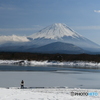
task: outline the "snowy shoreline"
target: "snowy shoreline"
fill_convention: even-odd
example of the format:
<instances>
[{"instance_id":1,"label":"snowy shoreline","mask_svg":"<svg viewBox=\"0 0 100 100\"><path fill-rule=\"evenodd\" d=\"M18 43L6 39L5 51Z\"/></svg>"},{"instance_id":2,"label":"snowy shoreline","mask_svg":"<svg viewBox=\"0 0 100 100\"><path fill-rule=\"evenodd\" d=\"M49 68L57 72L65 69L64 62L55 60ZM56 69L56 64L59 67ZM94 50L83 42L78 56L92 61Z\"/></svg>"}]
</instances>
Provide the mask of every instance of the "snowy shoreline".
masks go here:
<instances>
[{"instance_id":1,"label":"snowy shoreline","mask_svg":"<svg viewBox=\"0 0 100 100\"><path fill-rule=\"evenodd\" d=\"M42 88L34 89L22 89L10 88L8 89L4 88L0 88L0 100L100 100L100 90L98 89L83 89L71 88L73 89L69 88L50 88L40 89ZM88 93L88 95L82 95L82 93ZM74 94L74 95L71 93L77 93L77 95ZM92 93L96 93L96 95L94 94ZM81 94L81 95L79 94L80 92Z\"/></svg>"},{"instance_id":2,"label":"snowy shoreline","mask_svg":"<svg viewBox=\"0 0 100 100\"><path fill-rule=\"evenodd\" d=\"M31 66L49 66L47 65L56 66L61 66L75 68L84 68L99 69L100 67L100 63L94 62L79 61L70 61L66 62L52 61L47 61L49 60L43 61L35 61L21 60L0 60L0 65L16 65Z\"/></svg>"}]
</instances>

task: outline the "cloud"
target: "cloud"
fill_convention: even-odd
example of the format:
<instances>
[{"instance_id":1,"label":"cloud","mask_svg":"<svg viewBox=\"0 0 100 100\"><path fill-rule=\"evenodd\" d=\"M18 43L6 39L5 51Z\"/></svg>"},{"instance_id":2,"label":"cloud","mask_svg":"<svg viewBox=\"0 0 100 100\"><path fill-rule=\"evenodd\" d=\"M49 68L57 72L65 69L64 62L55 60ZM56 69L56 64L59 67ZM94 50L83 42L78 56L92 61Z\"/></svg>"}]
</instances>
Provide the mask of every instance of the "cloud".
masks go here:
<instances>
[{"instance_id":1,"label":"cloud","mask_svg":"<svg viewBox=\"0 0 100 100\"><path fill-rule=\"evenodd\" d=\"M0 7L0 10L16 10L16 8L12 7Z\"/></svg>"},{"instance_id":2,"label":"cloud","mask_svg":"<svg viewBox=\"0 0 100 100\"><path fill-rule=\"evenodd\" d=\"M13 31L36 31L42 29L43 27L38 25L34 25L33 24L34 28L0 28L0 32L5 32L10 31L8 32Z\"/></svg>"},{"instance_id":3,"label":"cloud","mask_svg":"<svg viewBox=\"0 0 100 100\"><path fill-rule=\"evenodd\" d=\"M73 29L82 30L100 30L100 26L77 26L72 28L75 28Z\"/></svg>"},{"instance_id":4,"label":"cloud","mask_svg":"<svg viewBox=\"0 0 100 100\"><path fill-rule=\"evenodd\" d=\"M99 13L100 13L100 10L94 10L94 12Z\"/></svg>"},{"instance_id":5,"label":"cloud","mask_svg":"<svg viewBox=\"0 0 100 100\"><path fill-rule=\"evenodd\" d=\"M10 5L0 4L0 10L14 10L18 9L18 8L12 5Z\"/></svg>"},{"instance_id":6,"label":"cloud","mask_svg":"<svg viewBox=\"0 0 100 100\"><path fill-rule=\"evenodd\" d=\"M26 31L37 30L36 28L0 28L0 31Z\"/></svg>"}]
</instances>

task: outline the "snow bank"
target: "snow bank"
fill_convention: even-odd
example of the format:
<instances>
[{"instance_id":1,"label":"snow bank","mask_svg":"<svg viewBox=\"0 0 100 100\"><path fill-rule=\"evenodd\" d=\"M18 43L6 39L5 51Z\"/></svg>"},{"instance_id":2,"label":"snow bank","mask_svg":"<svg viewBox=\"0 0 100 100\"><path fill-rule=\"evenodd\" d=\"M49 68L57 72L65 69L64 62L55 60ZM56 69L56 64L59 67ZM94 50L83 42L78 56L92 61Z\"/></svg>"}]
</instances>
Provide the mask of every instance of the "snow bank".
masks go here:
<instances>
[{"instance_id":1,"label":"snow bank","mask_svg":"<svg viewBox=\"0 0 100 100\"><path fill-rule=\"evenodd\" d=\"M0 60L0 64L11 65L9 64L20 65L24 65L28 66L26 65L31 66L46 66L50 65L55 66L71 67L78 68L92 68L97 69L95 68L100 68L100 63L92 62L79 61L75 61L69 62L71 61L67 62L66 62L52 61L48 62L50 61L35 61L21 60Z\"/></svg>"},{"instance_id":2,"label":"snow bank","mask_svg":"<svg viewBox=\"0 0 100 100\"><path fill-rule=\"evenodd\" d=\"M11 89L0 88L0 100L100 100L100 96L99 93L100 95L100 90L90 89L77 89L61 88L51 88L39 89L41 88L37 89L19 89L9 88ZM71 92L85 92L92 93L96 92L98 95L94 96L88 96L90 95L86 96L73 96L72 97Z\"/></svg>"},{"instance_id":3,"label":"snow bank","mask_svg":"<svg viewBox=\"0 0 100 100\"><path fill-rule=\"evenodd\" d=\"M92 62L76 61L70 62L60 62L54 61L50 62L46 61L31 61L31 63L30 61L31 65L35 66L38 65L36 66L41 65L57 65L67 67L81 68L100 68L100 63Z\"/></svg>"}]
</instances>

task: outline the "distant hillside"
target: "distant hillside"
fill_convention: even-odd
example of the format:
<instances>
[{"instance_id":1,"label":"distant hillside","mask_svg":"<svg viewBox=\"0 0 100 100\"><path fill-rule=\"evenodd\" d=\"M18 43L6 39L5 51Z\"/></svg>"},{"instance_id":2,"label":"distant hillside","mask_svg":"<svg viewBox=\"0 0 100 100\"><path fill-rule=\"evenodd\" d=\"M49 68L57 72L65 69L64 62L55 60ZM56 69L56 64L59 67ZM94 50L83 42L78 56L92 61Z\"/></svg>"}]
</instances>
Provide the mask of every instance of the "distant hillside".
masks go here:
<instances>
[{"instance_id":1,"label":"distant hillside","mask_svg":"<svg viewBox=\"0 0 100 100\"><path fill-rule=\"evenodd\" d=\"M31 48L28 50L26 50L30 52L43 53L51 53L49 54L54 53L60 53L64 54L62 53L67 54L76 54L85 53L85 50L82 49L72 44L60 42L53 42L55 43L51 43L37 48L35 48L37 49Z\"/></svg>"}]
</instances>

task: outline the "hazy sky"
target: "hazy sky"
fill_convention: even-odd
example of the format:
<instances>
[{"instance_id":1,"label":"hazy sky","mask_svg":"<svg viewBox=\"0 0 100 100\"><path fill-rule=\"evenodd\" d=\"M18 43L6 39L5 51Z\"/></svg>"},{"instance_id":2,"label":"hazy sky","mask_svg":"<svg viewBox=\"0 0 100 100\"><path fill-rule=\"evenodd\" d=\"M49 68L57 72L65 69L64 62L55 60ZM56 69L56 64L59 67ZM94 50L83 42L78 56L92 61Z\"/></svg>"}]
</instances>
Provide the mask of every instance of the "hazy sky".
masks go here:
<instances>
[{"instance_id":1,"label":"hazy sky","mask_svg":"<svg viewBox=\"0 0 100 100\"><path fill-rule=\"evenodd\" d=\"M0 35L10 35L14 34L19 35L30 35L47 26L56 23L64 23L68 26L73 29L78 33L99 44L100 44L100 0L0 0Z\"/></svg>"}]
</instances>

